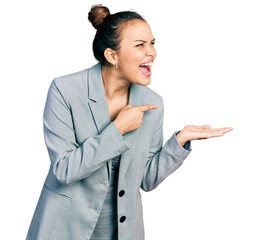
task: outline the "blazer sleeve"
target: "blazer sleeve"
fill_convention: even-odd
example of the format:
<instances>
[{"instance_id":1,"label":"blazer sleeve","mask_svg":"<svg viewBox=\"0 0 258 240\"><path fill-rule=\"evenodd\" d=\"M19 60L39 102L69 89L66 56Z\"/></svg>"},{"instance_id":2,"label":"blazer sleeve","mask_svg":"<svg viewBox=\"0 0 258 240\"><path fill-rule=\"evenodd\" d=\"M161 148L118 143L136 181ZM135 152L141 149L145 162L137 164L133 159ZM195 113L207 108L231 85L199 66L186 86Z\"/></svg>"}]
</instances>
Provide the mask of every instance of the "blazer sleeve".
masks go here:
<instances>
[{"instance_id":1,"label":"blazer sleeve","mask_svg":"<svg viewBox=\"0 0 258 240\"><path fill-rule=\"evenodd\" d=\"M176 136L180 131L175 131L168 141L167 141L163 147L163 129L164 111L164 107L163 100L161 97L161 102L159 105L160 111L156 127L152 139L149 151L148 160L145 167L144 173L141 184L141 188L145 191L150 191L154 189L168 176L181 166L181 165L191 151L191 141L187 142L183 148L178 142Z\"/></svg>"},{"instance_id":2,"label":"blazer sleeve","mask_svg":"<svg viewBox=\"0 0 258 240\"><path fill-rule=\"evenodd\" d=\"M51 84L48 91L47 98L44 110L43 118L44 138L53 168L53 173L59 182L64 185L69 185L90 175L97 170L112 158L121 154L125 151L129 149L124 138L120 133L114 123L112 122L97 135L92 136L88 138L80 145L76 142L76 137L73 125L72 115L68 104L58 88L54 79Z\"/></svg>"}]
</instances>

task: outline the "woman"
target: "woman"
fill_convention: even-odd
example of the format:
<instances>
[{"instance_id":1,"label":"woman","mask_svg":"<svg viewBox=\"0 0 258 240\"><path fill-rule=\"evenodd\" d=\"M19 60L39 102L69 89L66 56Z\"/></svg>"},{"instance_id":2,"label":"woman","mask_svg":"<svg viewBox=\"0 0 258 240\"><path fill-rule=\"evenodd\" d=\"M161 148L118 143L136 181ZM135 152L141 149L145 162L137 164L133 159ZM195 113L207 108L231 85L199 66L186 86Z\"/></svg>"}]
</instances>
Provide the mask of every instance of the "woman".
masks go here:
<instances>
[{"instance_id":1,"label":"woman","mask_svg":"<svg viewBox=\"0 0 258 240\"><path fill-rule=\"evenodd\" d=\"M164 110L162 97L146 86L150 83L152 64L156 56L156 51L154 47L155 39L147 22L138 14L134 12L121 12L111 15L106 7L94 5L89 13L89 20L97 30L93 45L94 55L99 63L88 69L54 79L50 85L44 111L44 135L51 162L50 170L44 184L26 240L46 239L51 240L74 240L107 239L144 240L144 231L140 190L149 191L157 187L165 178L179 167L191 151L191 140L223 136L233 128L212 129L208 126L187 126L181 131L175 132L163 147L163 122Z\"/></svg>"}]
</instances>

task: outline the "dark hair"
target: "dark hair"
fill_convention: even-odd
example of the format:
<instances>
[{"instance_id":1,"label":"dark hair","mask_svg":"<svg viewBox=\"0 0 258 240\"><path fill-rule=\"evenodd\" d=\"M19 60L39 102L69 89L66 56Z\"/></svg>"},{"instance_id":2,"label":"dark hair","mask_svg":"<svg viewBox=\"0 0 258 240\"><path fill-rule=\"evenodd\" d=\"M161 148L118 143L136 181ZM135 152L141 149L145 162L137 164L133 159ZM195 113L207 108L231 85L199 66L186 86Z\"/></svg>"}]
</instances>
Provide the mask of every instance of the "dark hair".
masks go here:
<instances>
[{"instance_id":1,"label":"dark hair","mask_svg":"<svg viewBox=\"0 0 258 240\"><path fill-rule=\"evenodd\" d=\"M119 49L121 40L122 25L129 21L136 20L140 20L147 22L142 16L137 13L133 11L127 11L119 12L114 14L110 14L109 9L100 4L98 5L93 5L88 15L89 20L97 31L95 37L93 41L93 52L95 57L100 63L104 63L106 60L104 53L105 49L110 48L117 51Z\"/></svg>"}]
</instances>

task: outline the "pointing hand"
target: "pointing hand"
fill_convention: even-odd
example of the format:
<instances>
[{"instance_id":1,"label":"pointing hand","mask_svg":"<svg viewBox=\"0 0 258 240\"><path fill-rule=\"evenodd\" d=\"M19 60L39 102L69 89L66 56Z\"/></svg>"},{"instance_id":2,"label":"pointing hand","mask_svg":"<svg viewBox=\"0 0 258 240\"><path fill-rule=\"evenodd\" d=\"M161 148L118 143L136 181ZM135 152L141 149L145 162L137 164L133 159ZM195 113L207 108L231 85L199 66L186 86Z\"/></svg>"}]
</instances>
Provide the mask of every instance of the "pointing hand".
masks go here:
<instances>
[{"instance_id":1,"label":"pointing hand","mask_svg":"<svg viewBox=\"0 0 258 240\"><path fill-rule=\"evenodd\" d=\"M128 104L119 112L116 118L113 122L116 126L121 134L122 135L127 132L133 131L134 130L140 128L144 114L145 110L146 111L152 110L157 108L157 105L147 105L133 106L130 104Z\"/></svg>"}]
</instances>

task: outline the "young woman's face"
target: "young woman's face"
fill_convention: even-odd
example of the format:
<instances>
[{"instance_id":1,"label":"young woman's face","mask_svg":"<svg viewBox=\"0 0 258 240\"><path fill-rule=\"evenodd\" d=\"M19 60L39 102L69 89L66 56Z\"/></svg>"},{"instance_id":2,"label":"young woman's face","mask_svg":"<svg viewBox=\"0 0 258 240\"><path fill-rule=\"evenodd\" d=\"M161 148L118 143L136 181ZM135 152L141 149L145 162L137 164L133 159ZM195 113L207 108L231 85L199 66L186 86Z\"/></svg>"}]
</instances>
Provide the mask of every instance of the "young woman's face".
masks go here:
<instances>
[{"instance_id":1,"label":"young woman's face","mask_svg":"<svg viewBox=\"0 0 258 240\"><path fill-rule=\"evenodd\" d=\"M153 36L149 25L145 22L141 20L133 20L132 22L125 24L123 31L122 29L120 48L117 52L117 70L120 73L121 77L131 82L142 85L146 85L150 84L151 80L151 72L152 64L156 56L156 51L154 47L155 40Z\"/></svg>"}]
</instances>

